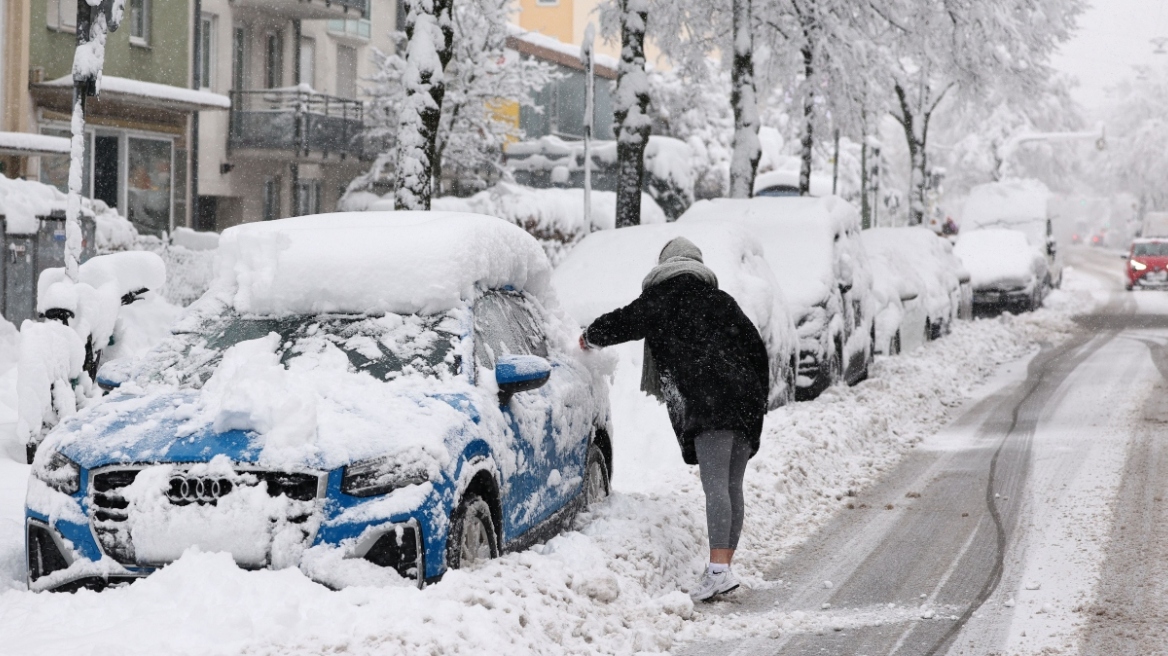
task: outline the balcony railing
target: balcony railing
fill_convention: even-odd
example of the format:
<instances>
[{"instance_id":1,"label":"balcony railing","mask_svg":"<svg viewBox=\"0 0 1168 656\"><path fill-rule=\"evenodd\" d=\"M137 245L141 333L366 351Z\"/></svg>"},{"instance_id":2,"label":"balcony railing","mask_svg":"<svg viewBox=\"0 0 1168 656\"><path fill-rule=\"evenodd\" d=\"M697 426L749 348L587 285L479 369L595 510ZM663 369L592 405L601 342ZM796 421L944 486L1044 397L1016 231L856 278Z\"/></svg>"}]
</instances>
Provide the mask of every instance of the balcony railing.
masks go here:
<instances>
[{"instance_id":1,"label":"balcony railing","mask_svg":"<svg viewBox=\"0 0 1168 656\"><path fill-rule=\"evenodd\" d=\"M369 0L232 0L235 5L286 18L307 20L352 17L369 17Z\"/></svg>"},{"instance_id":2,"label":"balcony railing","mask_svg":"<svg viewBox=\"0 0 1168 656\"><path fill-rule=\"evenodd\" d=\"M362 102L291 88L263 90L232 91L229 142L229 149L254 149L294 151L302 155L314 153L361 156L363 151L361 135L364 130Z\"/></svg>"}]
</instances>

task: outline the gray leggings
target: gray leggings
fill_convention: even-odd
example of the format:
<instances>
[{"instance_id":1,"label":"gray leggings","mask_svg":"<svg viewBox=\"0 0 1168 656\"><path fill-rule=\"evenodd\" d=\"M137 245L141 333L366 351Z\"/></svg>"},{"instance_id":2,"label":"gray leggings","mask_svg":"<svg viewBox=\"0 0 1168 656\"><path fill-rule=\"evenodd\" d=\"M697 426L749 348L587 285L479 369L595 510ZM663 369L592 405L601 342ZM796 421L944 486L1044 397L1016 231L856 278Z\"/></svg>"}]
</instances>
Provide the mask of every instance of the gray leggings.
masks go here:
<instances>
[{"instance_id":1,"label":"gray leggings","mask_svg":"<svg viewBox=\"0 0 1168 656\"><path fill-rule=\"evenodd\" d=\"M699 463L700 476L706 499L707 526L711 549L736 549L741 531L744 517L743 484L744 473L751 453L751 446L742 435L733 431L708 431L696 436L694 443Z\"/></svg>"}]
</instances>

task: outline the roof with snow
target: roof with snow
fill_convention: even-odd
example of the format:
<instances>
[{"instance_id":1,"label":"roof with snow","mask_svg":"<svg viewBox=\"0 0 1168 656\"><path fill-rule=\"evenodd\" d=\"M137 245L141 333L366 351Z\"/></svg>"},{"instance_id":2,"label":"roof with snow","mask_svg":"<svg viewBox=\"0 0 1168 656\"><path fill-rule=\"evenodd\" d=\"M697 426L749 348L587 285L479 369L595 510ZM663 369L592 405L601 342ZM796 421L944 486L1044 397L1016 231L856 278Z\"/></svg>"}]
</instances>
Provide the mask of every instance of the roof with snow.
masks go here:
<instances>
[{"instance_id":1,"label":"roof with snow","mask_svg":"<svg viewBox=\"0 0 1168 656\"><path fill-rule=\"evenodd\" d=\"M583 70L581 59L581 46L563 42L553 37L536 32L527 31L512 24L508 24L510 34L507 39L506 46L524 54L529 55L579 70ZM595 75L600 78L616 80L619 61L611 56L595 53L593 61Z\"/></svg>"},{"instance_id":2,"label":"roof with snow","mask_svg":"<svg viewBox=\"0 0 1168 656\"><path fill-rule=\"evenodd\" d=\"M70 143L68 138L28 133L0 131L0 155L39 155L70 154Z\"/></svg>"},{"instance_id":3,"label":"roof with snow","mask_svg":"<svg viewBox=\"0 0 1168 656\"><path fill-rule=\"evenodd\" d=\"M1040 221L1044 222L1047 217L1049 193L1048 188L1037 180L1018 179L981 184L972 189L962 211L961 225L963 229L990 227L1008 227L1012 224Z\"/></svg>"},{"instance_id":4,"label":"roof with snow","mask_svg":"<svg viewBox=\"0 0 1168 656\"><path fill-rule=\"evenodd\" d=\"M207 91L190 89L163 84L106 75L102 75L100 83L99 98L106 97L139 106L180 111L195 111L231 109L230 97ZM71 90L74 84L71 76L64 76L50 81L34 85L34 89L51 92L57 90Z\"/></svg>"},{"instance_id":5,"label":"roof with snow","mask_svg":"<svg viewBox=\"0 0 1168 656\"><path fill-rule=\"evenodd\" d=\"M522 229L501 219L477 214L450 212L355 212L325 214L238 225L223 232L220 241L216 282L211 292L230 295L225 299L240 313L266 315L333 313L365 313L436 314L472 299L478 288L513 287L543 298L550 294L551 267L539 243Z\"/></svg>"}]
</instances>

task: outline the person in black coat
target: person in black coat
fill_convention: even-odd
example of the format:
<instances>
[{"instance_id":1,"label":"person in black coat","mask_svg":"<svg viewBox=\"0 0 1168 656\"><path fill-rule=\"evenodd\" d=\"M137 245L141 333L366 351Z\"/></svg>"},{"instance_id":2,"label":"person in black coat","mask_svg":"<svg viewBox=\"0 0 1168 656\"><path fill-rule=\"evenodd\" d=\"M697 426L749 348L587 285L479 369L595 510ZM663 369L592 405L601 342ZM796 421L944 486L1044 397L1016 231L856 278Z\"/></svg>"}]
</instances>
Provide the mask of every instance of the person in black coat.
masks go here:
<instances>
[{"instance_id":1,"label":"person in black coat","mask_svg":"<svg viewBox=\"0 0 1168 656\"><path fill-rule=\"evenodd\" d=\"M692 242L680 237L669 242L661 252L658 264L645 279L641 296L628 305L599 317L581 334L581 347L603 347L644 338L646 347L641 389L665 401L686 464L698 464L706 497L711 556L705 575L691 593L695 599L706 600L739 587L729 567L740 535L743 518L742 482L747 461L758 450L770 385L768 355L758 331L731 296L718 288L716 275L703 263L701 252Z\"/></svg>"}]
</instances>

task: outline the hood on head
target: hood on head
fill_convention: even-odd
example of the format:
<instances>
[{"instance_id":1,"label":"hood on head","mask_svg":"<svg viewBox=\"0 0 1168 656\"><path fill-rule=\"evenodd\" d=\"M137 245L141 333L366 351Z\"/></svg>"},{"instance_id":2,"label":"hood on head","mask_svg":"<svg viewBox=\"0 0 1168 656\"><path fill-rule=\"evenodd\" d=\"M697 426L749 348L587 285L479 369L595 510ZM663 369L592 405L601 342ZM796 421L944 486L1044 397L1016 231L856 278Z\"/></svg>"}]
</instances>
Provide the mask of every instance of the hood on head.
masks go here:
<instances>
[{"instance_id":1,"label":"hood on head","mask_svg":"<svg viewBox=\"0 0 1168 656\"><path fill-rule=\"evenodd\" d=\"M703 262L703 258L701 250L687 238L679 236L668 242L663 248L659 255L659 264L663 264L674 258L683 258Z\"/></svg>"}]
</instances>

